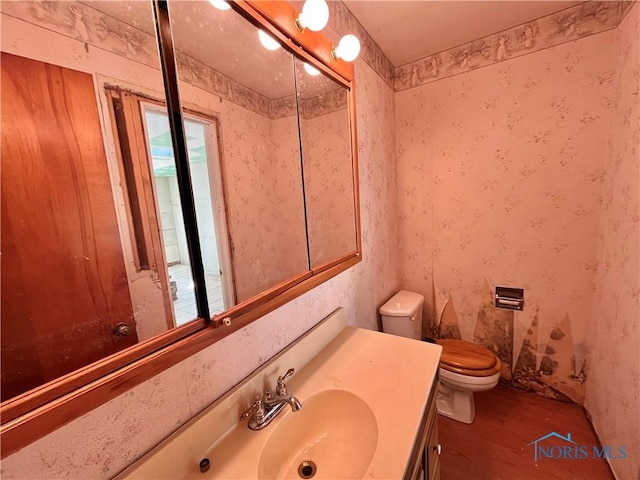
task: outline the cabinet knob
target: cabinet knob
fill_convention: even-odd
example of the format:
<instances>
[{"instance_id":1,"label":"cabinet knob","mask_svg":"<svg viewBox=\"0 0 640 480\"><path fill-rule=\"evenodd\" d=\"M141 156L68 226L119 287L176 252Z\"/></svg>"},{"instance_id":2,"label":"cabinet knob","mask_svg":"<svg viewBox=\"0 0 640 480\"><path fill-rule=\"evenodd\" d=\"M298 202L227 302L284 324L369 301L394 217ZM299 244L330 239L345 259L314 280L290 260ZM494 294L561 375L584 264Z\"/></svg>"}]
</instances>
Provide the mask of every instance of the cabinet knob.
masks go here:
<instances>
[{"instance_id":1,"label":"cabinet knob","mask_svg":"<svg viewBox=\"0 0 640 480\"><path fill-rule=\"evenodd\" d=\"M433 447L437 454L440 455L442 450L441 444L438 444Z\"/></svg>"}]
</instances>

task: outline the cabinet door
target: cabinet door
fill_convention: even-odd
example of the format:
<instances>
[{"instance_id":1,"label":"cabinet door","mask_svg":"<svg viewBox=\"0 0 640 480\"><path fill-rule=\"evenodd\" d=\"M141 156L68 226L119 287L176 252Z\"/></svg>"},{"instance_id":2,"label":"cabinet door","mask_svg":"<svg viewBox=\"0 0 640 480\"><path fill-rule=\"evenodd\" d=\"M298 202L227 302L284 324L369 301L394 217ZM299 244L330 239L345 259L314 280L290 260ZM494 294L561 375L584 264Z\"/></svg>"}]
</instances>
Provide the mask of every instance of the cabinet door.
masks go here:
<instances>
[{"instance_id":1,"label":"cabinet door","mask_svg":"<svg viewBox=\"0 0 640 480\"><path fill-rule=\"evenodd\" d=\"M425 480L439 480L440 475L439 472L439 458L441 446L440 446L438 438L438 418L437 411L435 408L435 402L433 402L433 412L430 426L424 453L426 461L426 470L429 474L425 476Z\"/></svg>"},{"instance_id":2,"label":"cabinet door","mask_svg":"<svg viewBox=\"0 0 640 480\"><path fill-rule=\"evenodd\" d=\"M406 480L420 480L436 478L432 472L439 472L437 461L439 455L439 451L437 423L437 411L436 402L438 381L436 377L430 393L429 398L422 417L419 428L418 436L415 441L413 449L403 478Z\"/></svg>"}]
</instances>

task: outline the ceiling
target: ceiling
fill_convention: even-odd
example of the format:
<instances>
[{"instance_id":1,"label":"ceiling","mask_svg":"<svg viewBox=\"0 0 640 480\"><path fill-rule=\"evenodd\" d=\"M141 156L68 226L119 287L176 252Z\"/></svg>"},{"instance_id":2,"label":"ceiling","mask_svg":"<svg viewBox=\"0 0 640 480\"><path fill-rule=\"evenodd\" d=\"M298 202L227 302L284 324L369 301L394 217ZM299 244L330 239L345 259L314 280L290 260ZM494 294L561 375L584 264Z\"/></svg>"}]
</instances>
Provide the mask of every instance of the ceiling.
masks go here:
<instances>
[{"instance_id":1,"label":"ceiling","mask_svg":"<svg viewBox=\"0 0 640 480\"><path fill-rule=\"evenodd\" d=\"M394 66L400 66L416 60L521 24L583 2L579 1L537 1L533 0L519 1L500 0L496 1L438 1L418 0L414 1L396 0L344 0L345 4L381 49Z\"/></svg>"}]
</instances>

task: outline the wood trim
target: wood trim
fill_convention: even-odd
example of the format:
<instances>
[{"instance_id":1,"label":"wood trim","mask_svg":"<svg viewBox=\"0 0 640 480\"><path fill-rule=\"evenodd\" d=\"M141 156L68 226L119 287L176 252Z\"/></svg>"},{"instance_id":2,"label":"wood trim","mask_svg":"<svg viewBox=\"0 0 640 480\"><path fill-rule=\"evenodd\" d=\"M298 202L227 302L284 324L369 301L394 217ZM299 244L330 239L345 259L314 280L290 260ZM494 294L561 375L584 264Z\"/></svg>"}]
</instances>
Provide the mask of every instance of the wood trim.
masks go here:
<instances>
[{"instance_id":1,"label":"wood trim","mask_svg":"<svg viewBox=\"0 0 640 480\"><path fill-rule=\"evenodd\" d=\"M137 272L142 271L148 263L146 252L140 252L140 240L136 231L138 226L142 228L142 221L136 222L134 219L134 215L141 210L138 198L131 195L131 191L135 191L133 172L127 173L127 163L132 164L132 162L127 162L123 157L123 145L128 145L128 138L123 138L122 134L126 135L126 121L119 121L118 118L124 115L124 106L121 99L120 92L110 88L106 88L105 93L107 98L108 108L114 141L114 149L116 154L119 176L123 184L121 191L123 196L126 214L131 247L135 267ZM119 101L122 111L120 115L116 111L115 101ZM141 232L144 238L144 232Z\"/></svg>"},{"instance_id":2,"label":"wood trim","mask_svg":"<svg viewBox=\"0 0 640 480\"><path fill-rule=\"evenodd\" d=\"M131 152L138 191L142 191L144 196L143 203L146 215L143 215L143 226L145 233L145 241L150 263L149 268L157 273L161 280L163 291L166 297L166 306L171 307L168 297L168 281L164 267L166 263L160 232L160 225L156 207L154 185L151 173L151 163L150 156L147 150L147 143L143 129L142 109L142 99L136 95L124 92L122 96L125 107L125 115L130 144L132 148Z\"/></svg>"},{"instance_id":3,"label":"wood trim","mask_svg":"<svg viewBox=\"0 0 640 480\"><path fill-rule=\"evenodd\" d=\"M109 99L109 108L113 133L116 144L116 152L120 174L127 187L122 189L125 200L125 205L135 265L138 272L145 270L155 275L160 282L167 329L175 328L170 294L169 281L161 236L159 219L156 209L154 186L151 174L150 158L144 133L141 106L143 102L154 105L162 106L163 102L113 87L107 87L106 92ZM119 99L122 109L123 126L117 121L113 99ZM130 188L136 189L136 205L130 202ZM141 247L143 247L146 266L141 263ZM139 239L135 233L136 229L141 230L143 238ZM127 159L123 155L122 148L127 148ZM126 136L125 140L120 137L121 128ZM125 141L126 145L121 144Z\"/></svg>"},{"instance_id":4,"label":"wood trim","mask_svg":"<svg viewBox=\"0 0 640 480\"><path fill-rule=\"evenodd\" d=\"M352 64L339 59L334 59L331 54L334 44L320 33L307 30L301 32L296 28L294 22L299 13L293 5L284 1L256 1L239 0L229 3L233 8L252 22L260 24L262 28L266 29L293 53L311 63L339 83L349 88L354 78L354 68ZM265 25L264 21L270 19L275 23ZM298 46L303 45L304 50Z\"/></svg>"},{"instance_id":5,"label":"wood trim","mask_svg":"<svg viewBox=\"0 0 640 480\"><path fill-rule=\"evenodd\" d=\"M317 266L312 269L312 275L316 275L320 273L344 262L354 257L358 257L359 253L356 251L349 253L338 258L324 263Z\"/></svg>"},{"instance_id":6,"label":"wood trim","mask_svg":"<svg viewBox=\"0 0 640 480\"><path fill-rule=\"evenodd\" d=\"M132 363L158 350L163 347L200 330L206 326L206 322L202 318L142 342L123 351L108 357L39 387L7 401L0 406L0 415L3 425L0 430L4 435L4 424L30 411L38 408L60 397L124 366ZM4 436L1 437L4 443Z\"/></svg>"},{"instance_id":7,"label":"wood trim","mask_svg":"<svg viewBox=\"0 0 640 480\"><path fill-rule=\"evenodd\" d=\"M161 227L156 205L156 196L155 187L151 172L151 157L143 129L142 106L143 99L134 94L124 93L125 114L127 123L127 130L130 135L130 144L132 148L132 157L138 190L143 192L144 198L143 202L147 213L141 217L145 234L145 240L148 258L150 262L149 268L156 274L161 286L166 323L168 328L173 328L175 323L170 295L170 288L168 274L166 267L167 263L160 231Z\"/></svg>"},{"instance_id":8,"label":"wood trim","mask_svg":"<svg viewBox=\"0 0 640 480\"><path fill-rule=\"evenodd\" d=\"M351 64L330 58L331 42L320 34L310 31L298 32L292 24L298 12L287 2L255 2L240 0L231 4L234 9L250 20L268 30L296 55L322 71L342 85L350 89L350 114L357 245L357 251L303 273L215 317L212 327L206 328L210 320L201 318L136 345L6 402L0 405L1 458L6 457L65 424L92 410L218 341L357 264L362 260L358 178L354 70ZM144 96L145 101L158 102ZM221 320L229 317L228 325ZM301 49L298 44L303 45L307 50ZM219 142L220 154L223 143Z\"/></svg>"},{"instance_id":9,"label":"wood trim","mask_svg":"<svg viewBox=\"0 0 640 480\"><path fill-rule=\"evenodd\" d=\"M128 145L130 148L130 156L132 171L134 178L135 187L139 195L138 197L141 214L141 225L143 232L145 249L149 263L148 270L157 271L158 260L155 258L156 252L154 242L152 238L151 223L157 221L155 211L153 195L149 195L149 186L148 161L146 158L146 151L143 152L143 157L141 159L140 151L139 136L141 128L137 123L135 119L135 111L132 104L137 102L137 96L131 94L126 92L120 92L120 98L122 102L124 113L125 126L128 137ZM152 215L152 220L149 219L149 215ZM142 160L144 157L144 164Z\"/></svg>"},{"instance_id":10,"label":"wood trim","mask_svg":"<svg viewBox=\"0 0 640 480\"><path fill-rule=\"evenodd\" d=\"M356 264L361 260L358 255L317 275L311 276L279 294L270 295L262 304L236 316L229 315L229 311L224 314L232 320L228 326L219 321L217 328L203 328L206 322L202 319L142 343L130 349L68 376L77 389L62 396L51 394L49 403L31 402L34 394L18 397L2 407L3 424L0 430L2 441L0 445L2 459L61 426L101 405L231 334ZM89 373L95 378L96 370L105 376L89 383L85 380ZM58 381L39 389L56 388L62 382ZM110 372L116 360L120 369ZM176 338L169 346L165 345L169 337ZM4 412L12 406L12 416ZM179 339L179 334L188 336Z\"/></svg>"},{"instance_id":11,"label":"wood trim","mask_svg":"<svg viewBox=\"0 0 640 480\"><path fill-rule=\"evenodd\" d=\"M355 79L351 79L351 83L349 97L349 110L350 118L351 140L352 162L353 181L354 201L354 209L356 229L356 246L357 250L362 256L361 214L360 208L359 181L358 143L357 134L357 123L356 119L357 115L356 104L356 92Z\"/></svg>"},{"instance_id":12,"label":"wood trim","mask_svg":"<svg viewBox=\"0 0 640 480\"><path fill-rule=\"evenodd\" d=\"M237 304L238 300L236 280L237 274L235 263L233 260L234 250L234 245L231 236L231 229L230 227L232 224L230 216L229 202L225 200L230 198L230 192L226 177L228 177L224 153L224 145L222 135L222 125L220 121L216 126L217 143L219 159L219 165L221 177L222 194L225 199L224 206L224 216L227 227L226 230L227 237L226 239L230 256L231 257L229 261L231 270L233 294L233 303Z\"/></svg>"},{"instance_id":13,"label":"wood trim","mask_svg":"<svg viewBox=\"0 0 640 480\"><path fill-rule=\"evenodd\" d=\"M216 332L211 329L204 329L192 336L176 341L171 345L160 350L152 351L137 362L123 366L120 370L110 373L95 381L81 386L73 391L25 414L2 426L2 440L1 449L3 458L25 446L34 440L50 432L115 397L127 391L134 386L158 374L219 339L214 337Z\"/></svg>"},{"instance_id":14,"label":"wood trim","mask_svg":"<svg viewBox=\"0 0 640 480\"><path fill-rule=\"evenodd\" d=\"M296 285L311 277L313 272L307 271L283 282L231 308L212 317L214 324L218 327L225 318L234 318L246 314L252 309L266 303Z\"/></svg>"}]
</instances>

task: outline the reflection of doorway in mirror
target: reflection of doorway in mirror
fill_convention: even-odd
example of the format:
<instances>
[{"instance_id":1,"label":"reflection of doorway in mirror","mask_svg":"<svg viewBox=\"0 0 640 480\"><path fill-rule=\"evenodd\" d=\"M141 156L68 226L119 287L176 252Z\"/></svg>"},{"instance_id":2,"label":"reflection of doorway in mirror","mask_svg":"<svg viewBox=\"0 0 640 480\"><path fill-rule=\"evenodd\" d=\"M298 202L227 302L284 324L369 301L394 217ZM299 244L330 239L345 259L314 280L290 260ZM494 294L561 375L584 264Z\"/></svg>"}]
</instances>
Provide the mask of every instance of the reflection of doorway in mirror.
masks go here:
<instances>
[{"instance_id":1,"label":"reflection of doorway in mirror","mask_svg":"<svg viewBox=\"0 0 640 480\"><path fill-rule=\"evenodd\" d=\"M233 286L228 245L224 240L227 236L217 143L216 125L214 121L185 114L185 128L190 169L206 283L207 297L211 316L217 314L234 304ZM168 118L164 108L149 104L142 104L145 126L145 135L151 157L156 200L166 263L170 280L174 318L177 326L187 323L197 317L197 312L184 223L181 206Z\"/></svg>"},{"instance_id":2,"label":"reflection of doorway in mirror","mask_svg":"<svg viewBox=\"0 0 640 480\"><path fill-rule=\"evenodd\" d=\"M2 401L7 400L138 343L136 327L110 182L92 76L86 73L2 52L1 143L2 166L0 183L2 212L0 225L2 249L1 289L2 319L1 325Z\"/></svg>"}]
</instances>

